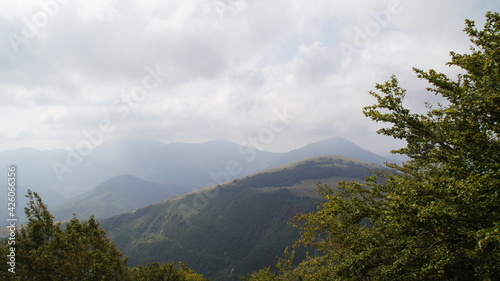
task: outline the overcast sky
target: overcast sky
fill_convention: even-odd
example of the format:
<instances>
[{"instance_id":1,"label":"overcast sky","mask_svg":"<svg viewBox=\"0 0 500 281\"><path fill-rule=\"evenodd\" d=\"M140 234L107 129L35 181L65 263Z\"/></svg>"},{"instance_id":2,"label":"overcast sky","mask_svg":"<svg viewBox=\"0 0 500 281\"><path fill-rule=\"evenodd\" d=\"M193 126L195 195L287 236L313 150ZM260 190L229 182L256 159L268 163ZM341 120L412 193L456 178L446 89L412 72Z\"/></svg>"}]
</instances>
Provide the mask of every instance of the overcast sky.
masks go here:
<instances>
[{"instance_id":1,"label":"overcast sky","mask_svg":"<svg viewBox=\"0 0 500 281\"><path fill-rule=\"evenodd\" d=\"M362 108L375 102L367 93L395 73L409 91L408 106L420 110L422 101L435 99L424 91L425 84L413 75L411 68L434 69L455 75L456 70L445 66L451 51L466 52L470 44L463 31L465 18L473 20L482 28L486 11L500 11L500 2L491 0L372 0L368 1L304 0L126 0L63 0L19 1L0 1L0 31L4 40L0 40L0 151L22 147L47 148L75 148L85 140L97 142L115 137L140 136L164 141L201 142L222 138L238 143L253 141L261 148L271 151L286 151L332 136L342 136L365 148L383 154L396 144L386 137L377 136L375 131L380 126L362 115Z\"/></svg>"}]
</instances>

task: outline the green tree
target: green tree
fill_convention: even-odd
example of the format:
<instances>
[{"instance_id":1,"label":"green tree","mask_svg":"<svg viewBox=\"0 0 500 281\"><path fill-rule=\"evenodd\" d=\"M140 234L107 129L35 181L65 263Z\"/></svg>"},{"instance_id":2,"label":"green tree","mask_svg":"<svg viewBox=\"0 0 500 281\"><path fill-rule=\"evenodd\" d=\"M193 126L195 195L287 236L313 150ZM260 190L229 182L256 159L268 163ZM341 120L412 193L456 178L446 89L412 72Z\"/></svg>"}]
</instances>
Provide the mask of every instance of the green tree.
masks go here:
<instances>
[{"instance_id":1,"label":"green tree","mask_svg":"<svg viewBox=\"0 0 500 281\"><path fill-rule=\"evenodd\" d=\"M9 240L0 242L0 253L5 259L10 252L10 247L15 247L15 274L8 271L10 265L5 262L0 266L0 280L38 280L42 281L55 280L95 281L99 280L106 281L116 280L121 281L128 280L139 281L143 280L154 281L206 281L203 277L182 264L177 268L170 264L162 265L155 263L130 269L126 266L126 258L113 244L107 237L106 234L93 217L86 221L80 221L76 218L72 219L63 226L59 223L54 223L53 217L37 192L28 191L29 202L25 210L29 222L16 233L15 245L9 245Z\"/></svg>"},{"instance_id":2,"label":"green tree","mask_svg":"<svg viewBox=\"0 0 500 281\"><path fill-rule=\"evenodd\" d=\"M385 83L376 85L376 91L370 92L377 100L377 104L364 108L364 114L377 122L390 124L378 132L397 139L406 140L407 146L394 152L406 155L410 160L401 165L388 165L395 171L376 177L367 178L366 183L343 182L335 188L322 187L318 189L326 200L315 212L299 216L298 220L303 222L301 238L296 245L312 246L317 252L295 267L290 266L276 275L264 270L250 276L248 280L500 280L500 23L500 14L488 12L483 30L476 29L474 22L467 19L465 30L473 44L469 54L451 53L451 61L446 65L458 67L462 70L455 81L434 70L413 69L419 78L427 80L431 86L427 90L445 99L444 105L427 105L427 112L423 114L412 113L403 103L406 93L394 75Z\"/></svg>"},{"instance_id":3,"label":"green tree","mask_svg":"<svg viewBox=\"0 0 500 281\"><path fill-rule=\"evenodd\" d=\"M149 281L153 280L158 281L204 281L209 280L204 278L199 274L196 273L181 263L177 269L173 264L166 264L152 263L146 266L138 266L130 270L130 279L136 281Z\"/></svg>"},{"instance_id":4,"label":"green tree","mask_svg":"<svg viewBox=\"0 0 500 281\"><path fill-rule=\"evenodd\" d=\"M27 196L30 200L25 210L29 222L16 234L16 273L12 274L5 269L1 274L2 280L125 280L128 272L126 265L126 259L114 246L92 216L88 221L82 222L75 218L66 224L64 231L59 223L54 223L53 217L39 195L35 192L29 191ZM3 249L7 246L4 241Z\"/></svg>"}]
</instances>

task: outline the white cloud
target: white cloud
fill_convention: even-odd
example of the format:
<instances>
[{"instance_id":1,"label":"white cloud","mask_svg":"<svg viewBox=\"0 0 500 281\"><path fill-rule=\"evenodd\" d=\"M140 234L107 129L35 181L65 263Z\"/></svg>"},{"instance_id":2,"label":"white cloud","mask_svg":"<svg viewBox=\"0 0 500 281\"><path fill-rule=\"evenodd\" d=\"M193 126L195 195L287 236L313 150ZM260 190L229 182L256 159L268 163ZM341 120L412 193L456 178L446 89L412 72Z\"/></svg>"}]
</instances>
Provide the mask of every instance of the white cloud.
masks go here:
<instances>
[{"instance_id":1,"label":"white cloud","mask_svg":"<svg viewBox=\"0 0 500 281\"><path fill-rule=\"evenodd\" d=\"M444 66L450 50L467 51L469 43L462 31L465 18L477 20L481 25L486 11L498 9L500 5L494 1L410 1L404 0L350 1L260 0L134 1L83 1L44 0L42 5L36 1L22 1L13 5L0 4L0 31L7 39L0 42L0 124L1 146L6 149L24 146L47 148L72 146L80 140L82 130L94 129L102 118L113 116L112 106L139 85L147 74L146 67L158 66L170 75L122 120L117 120L115 133L107 137L137 134L169 141L206 140L225 137L238 143L267 126L275 111L286 107L297 116L268 148L275 150L285 150L334 135L342 135L363 146L379 151L387 150L391 142L375 135L376 125L362 115L362 107L373 103L367 92L394 74L412 91L422 91L423 83L414 78L410 67L432 68L452 74L457 71ZM409 104L418 109L423 99L433 99L432 95L409 98ZM354 46L354 52L347 56L342 46ZM22 31L29 31L29 24L35 25L28 37ZM12 43L12 33L23 40ZM391 7L398 11L387 15Z\"/></svg>"}]
</instances>

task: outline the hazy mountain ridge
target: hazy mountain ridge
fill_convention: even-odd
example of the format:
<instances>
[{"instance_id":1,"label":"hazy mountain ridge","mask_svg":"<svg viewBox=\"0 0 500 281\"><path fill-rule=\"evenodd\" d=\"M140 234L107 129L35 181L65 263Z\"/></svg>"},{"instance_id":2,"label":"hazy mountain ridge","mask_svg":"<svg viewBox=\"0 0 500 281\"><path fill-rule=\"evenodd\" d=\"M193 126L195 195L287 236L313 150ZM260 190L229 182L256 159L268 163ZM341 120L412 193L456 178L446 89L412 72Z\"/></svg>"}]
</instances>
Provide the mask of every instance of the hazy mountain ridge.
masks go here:
<instances>
[{"instance_id":1,"label":"hazy mountain ridge","mask_svg":"<svg viewBox=\"0 0 500 281\"><path fill-rule=\"evenodd\" d=\"M364 161L365 162L382 165L386 162L390 162L391 160L364 149L341 137L333 137L335 138L330 138L310 144L298 149L292 150L288 152L271 164L271 167L277 167L305 159L318 156L329 155L338 155L352 158Z\"/></svg>"},{"instance_id":2,"label":"hazy mountain ridge","mask_svg":"<svg viewBox=\"0 0 500 281\"><path fill-rule=\"evenodd\" d=\"M174 143L166 144L159 141L143 139L113 139L98 146L86 156L80 155L80 162L71 164L67 161L78 159L75 151L23 149L0 152L0 164L7 165L14 164L18 166L18 181L20 188L31 189L41 194L47 204L52 208L74 201L73 196L83 196L111 178L122 175L130 175L158 185L169 185L186 188L176 189L175 194L183 194L207 186L232 180L262 171L269 168L315 156L332 154L349 156L370 162L379 163L385 158L375 155L341 138L332 138L285 153L266 152L247 147L243 147L225 140L217 140L199 144L183 143ZM66 166L69 170L64 172L61 183L54 169L55 163ZM83 209L74 209L77 215L89 213ZM25 194L20 192L18 196L22 202ZM0 216L6 216L6 210L0 210ZM137 205L122 202L129 205L127 209ZM158 201L166 198L160 195ZM107 201L102 196L100 201ZM98 196L90 196L96 200Z\"/></svg>"},{"instance_id":3,"label":"hazy mountain ridge","mask_svg":"<svg viewBox=\"0 0 500 281\"><path fill-rule=\"evenodd\" d=\"M186 189L186 186L172 185L161 185L149 182L130 175L122 175L111 178L102 184L91 190L83 194L73 198L61 205L54 208L52 212L56 220L67 220L71 218L73 213L77 214L79 218L87 218L93 215L97 218L104 218L126 212L153 204L165 199L177 196L183 194Z\"/></svg>"}]
</instances>

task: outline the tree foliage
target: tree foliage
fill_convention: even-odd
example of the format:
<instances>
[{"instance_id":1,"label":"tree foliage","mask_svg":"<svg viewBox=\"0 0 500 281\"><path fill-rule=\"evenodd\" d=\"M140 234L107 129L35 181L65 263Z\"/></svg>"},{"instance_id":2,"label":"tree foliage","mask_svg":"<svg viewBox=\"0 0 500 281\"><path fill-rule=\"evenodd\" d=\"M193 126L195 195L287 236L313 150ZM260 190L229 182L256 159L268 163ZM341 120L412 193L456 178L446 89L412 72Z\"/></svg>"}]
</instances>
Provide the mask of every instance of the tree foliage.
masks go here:
<instances>
[{"instance_id":1,"label":"tree foliage","mask_svg":"<svg viewBox=\"0 0 500 281\"><path fill-rule=\"evenodd\" d=\"M152 280L159 281L204 281L208 280L196 273L181 263L179 264L179 268L176 268L172 263L166 264L152 263L146 266L138 266L130 270L130 280L139 281L148 281Z\"/></svg>"},{"instance_id":2,"label":"tree foliage","mask_svg":"<svg viewBox=\"0 0 500 281\"><path fill-rule=\"evenodd\" d=\"M15 245L9 245L8 241L2 241L0 245L0 251L5 259L11 247L15 247L15 273L9 272L7 262L2 263L0 275L0 280L73 280L77 281L86 280L90 281L99 280L107 281L116 280L150 280L167 281L171 280L188 281L204 281L202 277L183 265L177 268L170 264L159 265L155 264L129 269L126 265L127 259L113 244L107 237L106 234L93 217L86 221L80 221L75 217L64 225L64 230L61 222L54 223L53 217L37 192L28 191L29 202L25 210L29 222L23 228L16 232Z\"/></svg>"},{"instance_id":3,"label":"tree foliage","mask_svg":"<svg viewBox=\"0 0 500 281\"><path fill-rule=\"evenodd\" d=\"M294 268L285 258L289 266L281 269L278 275L267 269L251 274L247 280L499 280L500 272L500 82L500 14L488 12L483 30L477 30L473 21L467 20L465 30L473 44L469 54L451 53L451 60L447 65L461 68L462 73L454 80L434 70L425 71L414 69L418 77L427 81L431 85L427 90L445 99L445 103L434 106L427 104L427 112L423 114L413 113L403 105L406 93L395 76L385 83L376 85L376 90L370 93L378 102L364 109L364 114L375 121L390 124L378 132L397 139L406 140L407 146L394 152L406 155L410 160L401 165L389 165L394 171L381 176L368 178L366 183L342 182L335 189L320 186L319 191L326 200L315 212L301 215L296 219L303 222L301 239L296 244L309 246L316 251Z\"/></svg>"}]
</instances>

